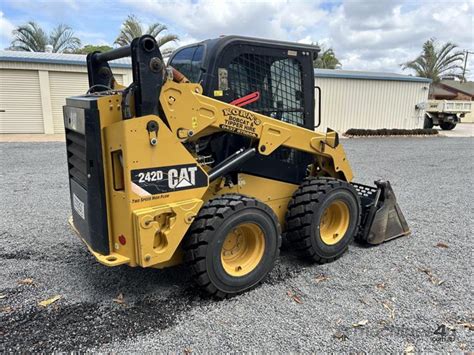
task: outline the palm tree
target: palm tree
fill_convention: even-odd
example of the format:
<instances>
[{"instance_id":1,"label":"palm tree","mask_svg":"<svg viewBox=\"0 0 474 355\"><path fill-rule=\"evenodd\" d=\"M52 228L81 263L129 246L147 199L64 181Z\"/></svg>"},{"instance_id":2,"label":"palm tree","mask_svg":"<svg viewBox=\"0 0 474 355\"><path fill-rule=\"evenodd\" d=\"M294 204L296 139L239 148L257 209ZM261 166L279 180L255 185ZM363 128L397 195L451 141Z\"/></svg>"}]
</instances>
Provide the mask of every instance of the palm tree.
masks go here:
<instances>
[{"instance_id":1,"label":"palm tree","mask_svg":"<svg viewBox=\"0 0 474 355\"><path fill-rule=\"evenodd\" d=\"M13 31L14 39L11 43L11 49L21 51L44 52L46 51L46 46L51 44L53 52L70 52L79 48L81 44L80 39L74 36L74 31L69 26L62 24L53 29L49 35L36 23L31 21L23 25L19 26Z\"/></svg>"},{"instance_id":2,"label":"palm tree","mask_svg":"<svg viewBox=\"0 0 474 355\"><path fill-rule=\"evenodd\" d=\"M455 73L458 70L462 70L462 66L457 63L462 63L464 56L463 51L454 51L458 46L450 42L440 45L433 37L424 43L422 53L414 60L401 64L403 70L408 69L415 71L417 76L424 77L432 79L433 83L437 83L441 80L442 76L448 74L455 77L461 78L462 74Z\"/></svg>"},{"instance_id":3,"label":"palm tree","mask_svg":"<svg viewBox=\"0 0 474 355\"><path fill-rule=\"evenodd\" d=\"M160 36L163 32L167 30L167 26L159 23L154 23L149 26L145 31L143 26L140 22L137 17L133 15L129 15L123 23L119 34L114 43L122 46L129 45L135 37L139 37L145 34L148 34L156 38L157 42L160 47L165 44L171 42L178 40L179 38L176 34L167 34Z\"/></svg>"},{"instance_id":4,"label":"palm tree","mask_svg":"<svg viewBox=\"0 0 474 355\"><path fill-rule=\"evenodd\" d=\"M80 39L74 36L74 32L68 25L60 24L52 31L50 35L49 42L53 47L53 52L69 52L77 50L81 45Z\"/></svg>"},{"instance_id":5,"label":"palm tree","mask_svg":"<svg viewBox=\"0 0 474 355\"><path fill-rule=\"evenodd\" d=\"M332 48L328 48L326 49L324 45L319 45L317 42L316 45L320 47L321 50L318 55L317 59L313 63L315 68L326 69L338 69L342 66L340 62L337 58Z\"/></svg>"},{"instance_id":6,"label":"palm tree","mask_svg":"<svg viewBox=\"0 0 474 355\"><path fill-rule=\"evenodd\" d=\"M48 44L48 36L39 25L32 21L31 21L26 24L19 26L13 31L14 40L11 43L11 49L15 50L24 51L40 52L44 52L47 44Z\"/></svg>"}]
</instances>

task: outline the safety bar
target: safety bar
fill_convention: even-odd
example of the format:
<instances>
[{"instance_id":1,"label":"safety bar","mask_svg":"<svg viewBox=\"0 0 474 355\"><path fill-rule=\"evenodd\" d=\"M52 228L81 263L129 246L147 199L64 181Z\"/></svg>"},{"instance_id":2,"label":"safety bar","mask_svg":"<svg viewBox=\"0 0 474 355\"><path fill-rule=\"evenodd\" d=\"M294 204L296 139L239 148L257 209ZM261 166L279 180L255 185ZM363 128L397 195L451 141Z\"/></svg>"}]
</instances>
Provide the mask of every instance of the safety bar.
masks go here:
<instances>
[{"instance_id":1,"label":"safety bar","mask_svg":"<svg viewBox=\"0 0 474 355\"><path fill-rule=\"evenodd\" d=\"M134 116L140 117L146 115L152 114L157 115L159 112L159 98L164 79L165 67L162 56L155 38L149 35L145 35L134 39L130 45L114 49L103 53L99 52L90 53L87 57L87 65L89 81L89 92L93 94L97 92L105 91L116 88L116 83L108 61L126 57L131 57L133 78L133 82L129 87L122 90L122 115L125 120L132 117L129 110L132 94L134 98Z\"/></svg>"},{"instance_id":2,"label":"safety bar","mask_svg":"<svg viewBox=\"0 0 474 355\"><path fill-rule=\"evenodd\" d=\"M96 52L94 55L94 60L95 60L100 63L104 63L113 60L131 56L131 46L129 45L127 46L121 47L105 52Z\"/></svg>"}]
</instances>

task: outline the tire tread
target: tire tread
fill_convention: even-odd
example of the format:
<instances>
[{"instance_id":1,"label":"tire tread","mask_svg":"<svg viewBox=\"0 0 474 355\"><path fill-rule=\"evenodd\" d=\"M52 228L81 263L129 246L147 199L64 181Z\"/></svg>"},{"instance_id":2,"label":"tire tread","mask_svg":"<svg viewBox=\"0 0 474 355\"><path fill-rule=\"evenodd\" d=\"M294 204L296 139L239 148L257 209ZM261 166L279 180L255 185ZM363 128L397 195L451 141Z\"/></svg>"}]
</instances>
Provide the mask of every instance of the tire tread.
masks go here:
<instances>
[{"instance_id":1,"label":"tire tread","mask_svg":"<svg viewBox=\"0 0 474 355\"><path fill-rule=\"evenodd\" d=\"M212 283L207 272L206 263L201 261L206 259L206 250L214 232L226 218L242 208L249 207L257 207L266 211L273 219L277 228L278 239L277 244L278 248L276 258L278 258L281 245L281 227L272 209L265 204L253 198L237 194L226 194L208 201L201 209L198 215L193 222L188 232L183 241L184 261L186 265L190 268L193 280L203 289L208 293L219 298L225 298L231 295L217 289ZM264 282L264 278L251 288L253 288Z\"/></svg>"},{"instance_id":2,"label":"tire tread","mask_svg":"<svg viewBox=\"0 0 474 355\"><path fill-rule=\"evenodd\" d=\"M336 188L345 187L352 191L355 195L358 202L359 200L357 193L351 185L344 181L327 177L310 177L305 179L298 189L294 193L288 207L286 217L286 228L284 236L292 247L303 257L311 260L320 264L328 263L337 259L347 250L347 246L338 256L329 258L319 255L312 246L311 240L312 236L311 234L312 216L325 196ZM357 229L360 221L360 214L359 212L357 223Z\"/></svg>"}]
</instances>

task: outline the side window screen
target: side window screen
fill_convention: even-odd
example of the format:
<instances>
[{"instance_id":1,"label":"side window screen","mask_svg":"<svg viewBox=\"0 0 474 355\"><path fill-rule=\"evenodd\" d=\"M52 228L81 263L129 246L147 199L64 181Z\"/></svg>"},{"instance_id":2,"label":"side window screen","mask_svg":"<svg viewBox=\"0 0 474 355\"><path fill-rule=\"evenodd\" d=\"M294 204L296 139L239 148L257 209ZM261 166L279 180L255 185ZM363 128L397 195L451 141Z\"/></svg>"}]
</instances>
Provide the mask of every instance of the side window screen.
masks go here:
<instances>
[{"instance_id":1,"label":"side window screen","mask_svg":"<svg viewBox=\"0 0 474 355\"><path fill-rule=\"evenodd\" d=\"M260 92L260 99L245 107L251 110L273 117L286 122L300 126L304 126L304 100L302 78L302 67L300 62L292 58L277 58L263 55L249 54L245 53L240 55L232 60L228 67L229 93L232 99L236 99L256 91Z\"/></svg>"},{"instance_id":2,"label":"side window screen","mask_svg":"<svg viewBox=\"0 0 474 355\"><path fill-rule=\"evenodd\" d=\"M302 126L304 125L304 109L302 79L302 69L300 63L292 59L283 59L272 63L270 70L272 96L274 105L277 110L274 113L275 117L283 121Z\"/></svg>"},{"instance_id":3,"label":"side window screen","mask_svg":"<svg viewBox=\"0 0 474 355\"><path fill-rule=\"evenodd\" d=\"M190 81L194 83L198 83L200 79L201 75L201 66L203 55L204 50L203 46L195 46L181 49L175 56L169 64L186 76Z\"/></svg>"}]
</instances>

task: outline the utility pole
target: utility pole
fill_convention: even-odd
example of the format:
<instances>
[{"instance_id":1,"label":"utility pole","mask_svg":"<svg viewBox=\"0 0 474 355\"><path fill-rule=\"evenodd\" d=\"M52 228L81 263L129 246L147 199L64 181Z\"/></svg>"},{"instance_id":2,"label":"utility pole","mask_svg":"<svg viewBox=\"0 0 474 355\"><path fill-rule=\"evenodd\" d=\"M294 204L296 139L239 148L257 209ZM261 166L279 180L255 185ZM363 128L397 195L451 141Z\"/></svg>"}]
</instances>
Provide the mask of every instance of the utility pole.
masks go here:
<instances>
[{"instance_id":1,"label":"utility pole","mask_svg":"<svg viewBox=\"0 0 474 355\"><path fill-rule=\"evenodd\" d=\"M465 50L464 53L464 63L462 79L463 82L466 82L465 74L466 70L467 61L469 53L470 54L474 54L474 52L471 52L467 50Z\"/></svg>"}]
</instances>

